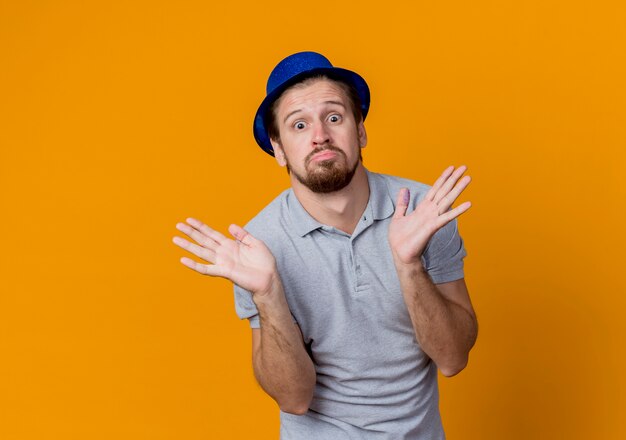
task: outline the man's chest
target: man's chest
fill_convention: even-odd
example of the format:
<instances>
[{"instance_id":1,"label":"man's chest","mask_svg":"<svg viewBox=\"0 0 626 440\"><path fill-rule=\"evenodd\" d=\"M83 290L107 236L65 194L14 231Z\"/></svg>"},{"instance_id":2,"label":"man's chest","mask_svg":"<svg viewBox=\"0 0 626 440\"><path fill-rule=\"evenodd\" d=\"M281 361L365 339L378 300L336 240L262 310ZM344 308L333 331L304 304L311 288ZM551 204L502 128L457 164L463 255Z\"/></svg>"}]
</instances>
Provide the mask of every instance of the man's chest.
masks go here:
<instances>
[{"instance_id":1,"label":"man's chest","mask_svg":"<svg viewBox=\"0 0 626 440\"><path fill-rule=\"evenodd\" d=\"M341 233L324 230L314 231L310 234L282 243L280 257L277 262L289 306L302 331L304 339L319 355L350 350L357 344L366 343L370 346L375 345L378 338L383 345L388 337L377 338L390 333L412 338L413 332L400 287L387 239L387 225L383 222L373 224L365 231L354 238Z\"/></svg>"}]
</instances>

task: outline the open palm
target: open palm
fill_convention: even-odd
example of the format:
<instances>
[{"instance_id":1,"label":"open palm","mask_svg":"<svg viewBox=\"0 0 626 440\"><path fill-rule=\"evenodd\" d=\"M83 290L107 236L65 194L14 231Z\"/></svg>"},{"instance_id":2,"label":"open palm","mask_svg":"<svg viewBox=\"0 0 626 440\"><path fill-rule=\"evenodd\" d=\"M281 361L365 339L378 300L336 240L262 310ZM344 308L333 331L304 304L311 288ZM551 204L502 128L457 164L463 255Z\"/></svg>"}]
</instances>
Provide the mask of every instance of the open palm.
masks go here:
<instances>
[{"instance_id":1,"label":"open palm","mask_svg":"<svg viewBox=\"0 0 626 440\"><path fill-rule=\"evenodd\" d=\"M455 170L454 167L447 168L412 212L406 216L410 195L408 188L402 188L397 199L396 209L390 225L388 239L395 258L399 259L400 263L409 264L419 260L429 240L438 230L470 208L470 202L466 202L451 210L450 207L470 182L470 176L461 177L467 168L463 166Z\"/></svg>"},{"instance_id":2,"label":"open palm","mask_svg":"<svg viewBox=\"0 0 626 440\"><path fill-rule=\"evenodd\" d=\"M215 276L228 279L254 294L268 292L272 285L276 280L276 269L275 258L267 247L262 241L255 238L237 225L230 225L229 231L237 241L228 238L196 219L189 218L186 223L177 223L177 229L195 241L195 244L181 237L174 237L173 241L177 245L211 264L205 264L199 263L189 258L184 257L180 260L184 265L204 275Z\"/></svg>"}]
</instances>

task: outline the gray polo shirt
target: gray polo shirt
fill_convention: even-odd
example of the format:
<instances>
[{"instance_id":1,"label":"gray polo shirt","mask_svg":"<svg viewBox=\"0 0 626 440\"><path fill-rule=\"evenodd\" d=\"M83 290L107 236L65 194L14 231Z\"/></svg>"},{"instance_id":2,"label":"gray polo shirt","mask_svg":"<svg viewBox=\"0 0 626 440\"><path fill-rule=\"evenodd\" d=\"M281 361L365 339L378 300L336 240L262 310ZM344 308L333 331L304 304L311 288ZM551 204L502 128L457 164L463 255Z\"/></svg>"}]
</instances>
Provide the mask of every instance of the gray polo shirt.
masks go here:
<instances>
[{"instance_id":1,"label":"gray polo shirt","mask_svg":"<svg viewBox=\"0 0 626 440\"><path fill-rule=\"evenodd\" d=\"M319 223L306 212L291 189L283 192L246 225L246 230L265 242L275 257L289 307L302 332L304 340L315 365L317 382L308 414L298 416L281 412L281 438L302 440L383 439L444 439L439 412L436 366L420 348L402 295L387 236L397 194L403 186L411 190L410 213L427 191L427 185L396 177L367 172L370 189L370 198L360 221L352 235ZM457 222L453 221L437 232L430 241L423 255L424 264L435 284L463 279L463 259L466 253L457 229ZM248 318L253 329L259 327L258 312L248 292L235 285L236 312L240 318Z\"/></svg>"}]
</instances>

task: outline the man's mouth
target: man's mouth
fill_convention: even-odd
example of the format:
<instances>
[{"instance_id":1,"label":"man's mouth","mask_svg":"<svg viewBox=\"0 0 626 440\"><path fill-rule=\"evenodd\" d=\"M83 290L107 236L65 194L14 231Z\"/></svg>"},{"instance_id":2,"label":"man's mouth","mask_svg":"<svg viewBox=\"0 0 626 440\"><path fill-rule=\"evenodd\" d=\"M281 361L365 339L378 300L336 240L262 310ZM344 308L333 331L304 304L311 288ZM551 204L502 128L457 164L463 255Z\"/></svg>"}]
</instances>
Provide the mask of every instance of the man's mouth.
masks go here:
<instances>
[{"instance_id":1,"label":"man's mouth","mask_svg":"<svg viewBox=\"0 0 626 440\"><path fill-rule=\"evenodd\" d=\"M310 162L315 161L319 161L328 160L337 156L337 152L330 150L324 150L315 154L311 157Z\"/></svg>"}]
</instances>

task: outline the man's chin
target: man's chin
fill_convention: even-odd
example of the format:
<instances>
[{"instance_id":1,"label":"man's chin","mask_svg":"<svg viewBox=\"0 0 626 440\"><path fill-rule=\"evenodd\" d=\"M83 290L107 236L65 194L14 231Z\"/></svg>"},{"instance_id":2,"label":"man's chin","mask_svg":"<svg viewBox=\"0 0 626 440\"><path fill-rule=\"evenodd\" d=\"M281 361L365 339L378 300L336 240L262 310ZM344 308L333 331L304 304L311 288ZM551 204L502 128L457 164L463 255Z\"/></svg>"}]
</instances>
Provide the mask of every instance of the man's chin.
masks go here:
<instances>
[{"instance_id":1,"label":"man's chin","mask_svg":"<svg viewBox=\"0 0 626 440\"><path fill-rule=\"evenodd\" d=\"M341 167L344 164L339 164L335 158L328 159L320 160L317 161L309 162L307 166L307 171L309 175L314 174L327 174L333 172L341 172L343 168L345 171L345 167Z\"/></svg>"},{"instance_id":2,"label":"man's chin","mask_svg":"<svg viewBox=\"0 0 626 440\"><path fill-rule=\"evenodd\" d=\"M357 167L351 170L332 168L334 167L326 167L321 166L323 162L330 162L331 164L335 161L324 161L319 163L321 167L315 167L315 169L310 171L306 179L302 179L298 176L296 176L300 182L313 192L318 193L326 194L339 191L349 185L353 178Z\"/></svg>"}]
</instances>

